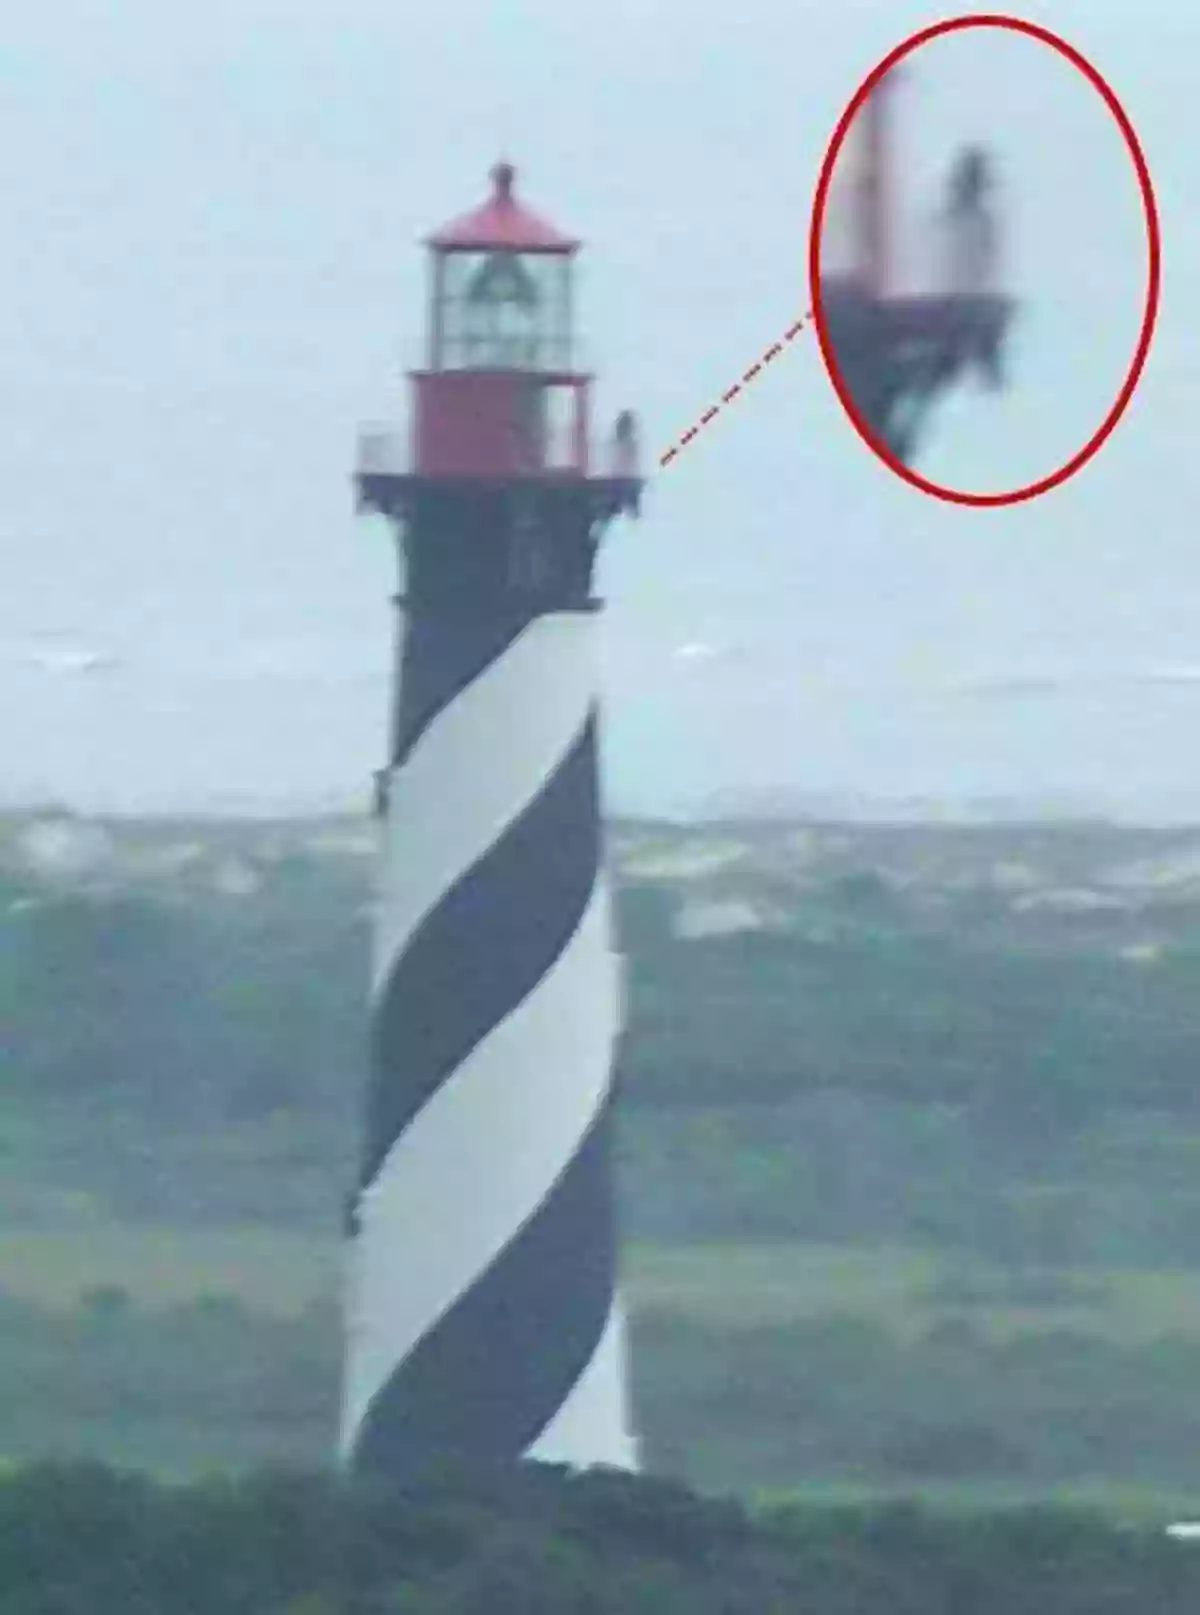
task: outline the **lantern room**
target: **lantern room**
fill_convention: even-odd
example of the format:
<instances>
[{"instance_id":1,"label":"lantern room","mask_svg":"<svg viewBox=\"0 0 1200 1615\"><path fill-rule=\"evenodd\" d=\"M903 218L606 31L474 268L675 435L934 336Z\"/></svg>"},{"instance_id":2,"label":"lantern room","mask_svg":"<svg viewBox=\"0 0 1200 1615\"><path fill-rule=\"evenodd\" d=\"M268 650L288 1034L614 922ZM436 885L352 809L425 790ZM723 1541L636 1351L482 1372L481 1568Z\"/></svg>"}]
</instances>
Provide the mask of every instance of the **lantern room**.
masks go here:
<instances>
[{"instance_id":1,"label":"lantern room","mask_svg":"<svg viewBox=\"0 0 1200 1615\"><path fill-rule=\"evenodd\" d=\"M430 343L428 361L430 370L569 370L571 362L571 282L578 241L565 236L521 205L514 196L515 171L510 164L498 164L492 172L493 195L483 207L435 234L428 242L432 252Z\"/></svg>"},{"instance_id":2,"label":"lantern room","mask_svg":"<svg viewBox=\"0 0 1200 1615\"><path fill-rule=\"evenodd\" d=\"M435 476L587 475L589 378L573 371L572 279L579 242L563 234L525 207L514 195L515 170L503 162L492 169L492 196L479 208L434 234L427 242L431 256L427 368L414 374L412 464L419 473Z\"/></svg>"}]
</instances>

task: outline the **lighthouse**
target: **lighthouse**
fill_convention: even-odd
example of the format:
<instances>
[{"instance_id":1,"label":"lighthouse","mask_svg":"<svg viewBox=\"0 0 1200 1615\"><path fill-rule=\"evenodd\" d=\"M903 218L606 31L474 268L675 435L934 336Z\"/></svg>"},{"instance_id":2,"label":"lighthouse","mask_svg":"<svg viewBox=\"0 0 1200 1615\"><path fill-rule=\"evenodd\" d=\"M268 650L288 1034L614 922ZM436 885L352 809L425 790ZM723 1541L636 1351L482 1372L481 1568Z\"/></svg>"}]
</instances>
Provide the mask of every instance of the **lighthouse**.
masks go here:
<instances>
[{"instance_id":1,"label":"lighthouse","mask_svg":"<svg viewBox=\"0 0 1200 1615\"><path fill-rule=\"evenodd\" d=\"M369 997L370 1059L358 1180L347 1211L348 1289L341 1453L349 1468L405 1482L448 1460L503 1464L525 1457L575 1466L637 1467L628 1403L625 1320L618 1283L612 1164L614 1076L623 1018L621 961L614 944L598 782L597 547L612 520L639 510L635 419L624 411L599 445L592 444L591 377L578 367L572 305L579 241L560 232L517 198L513 167L499 163L485 204L429 238L428 342L424 368L411 374L408 431L362 434L355 477L359 509L387 518L400 547L399 644L387 761L375 780L381 863Z\"/></svg>"}]
</instances>

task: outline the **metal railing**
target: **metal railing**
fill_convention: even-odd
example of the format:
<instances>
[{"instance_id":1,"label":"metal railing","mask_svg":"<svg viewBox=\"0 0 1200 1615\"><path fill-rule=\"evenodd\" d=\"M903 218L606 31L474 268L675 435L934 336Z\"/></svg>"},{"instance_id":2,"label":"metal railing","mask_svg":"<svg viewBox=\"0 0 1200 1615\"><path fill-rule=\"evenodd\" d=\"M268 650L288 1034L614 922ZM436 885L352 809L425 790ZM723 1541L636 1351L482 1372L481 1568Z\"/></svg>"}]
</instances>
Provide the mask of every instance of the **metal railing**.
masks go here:
<instances>
[{"instance_id":1,"label":"metal railing","mask_svg":"<svg viewBox=\"0 0 1200 1615\"><path fill-rule=\"evenodd\" d=\"M361 428L357 435L355 473L362 476L401 476L409 474L413 469L409 436L406 432L374 425ZM636 428L631 418L619 419L617 426L594 443L590 463L602 475L626 479L639 477L639 451ZM557 468L552 465L544 469L552 471Z\"/></svg>"}]
</instances>

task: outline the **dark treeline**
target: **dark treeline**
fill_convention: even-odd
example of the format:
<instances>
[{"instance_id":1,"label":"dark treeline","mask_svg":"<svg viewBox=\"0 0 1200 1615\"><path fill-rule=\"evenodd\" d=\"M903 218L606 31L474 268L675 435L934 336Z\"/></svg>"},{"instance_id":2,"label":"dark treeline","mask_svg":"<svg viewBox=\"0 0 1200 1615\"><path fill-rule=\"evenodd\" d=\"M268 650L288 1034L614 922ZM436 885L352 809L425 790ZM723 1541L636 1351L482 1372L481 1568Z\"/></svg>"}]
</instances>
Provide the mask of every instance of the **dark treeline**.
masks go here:
<instances>
[{"instance_id":1,"label":"dark treeline","mask_svg":"<svg viewBox=\"0 0 1200 1615\"><path fill-rule=\"evenodd\" d=\"M1157 1107L1196 1115L1200 1005L1195 952L1181 946L1148 972L1097 954L975 947L969 925L958 935L920 936L899 916L846 900L834 933L813 941L798 910L794 929L679 944L668 933L669 898L661 888L634 886L620 892L620 929L632 966L626 1078L630 1104L659 1106L776 1102L826 1087L911 1101L971 1103L1000 1128L1069 1132L1105 1106ZM368 934L359 892L336 870L298 857L279 865L260 894L233 904L194 896L174 903L131 894L36 898L18 883L0 891L0 1016L6 1084L36 1095L136 1088L143 1102L166 1111L204 1099L232 1119L345 1099L346 1073L362 1067Z\"/></svg>"},{"instance_id":2,"label":"dark treeline","mask_svg":"<svg viewBox=\"0 0 1200 1615\"><path fill-rule=\"evenodd\" d=\"M683 942L670 935L671 894L649 883L619 892L620 935L630 959L630 1020L622 1056L621 1200L627 1237L647 1240L790 1239L912 1243L1004 1262L1153 1267L1192 1264L1200 1231L1199 969L1196 951L1179 938L1149 970L1097 951L983 945L967 923L931 936L894 901L869 901L846 879L798 903L790 929ZM298 855L273 866L258 893L232 901L210 893L57 893L12 880L0 894L0 1157L9 1155L0 1206L19 1221L42 1216L47 1185L88 1195L96 1213L127 1221L261 1223L326 1230L352 1173L366 1037L367 927L363 873ZM823 941L812 937L812 906L820 906Z\"/></svg>"},{"instance_id":3,"label":"dark treeline","mask_svg":"<svg viewBox=\"0 0 1200 1615\"><path fill-rule=\"evenodd\" d=\"M446 1474L418 1494L307 1472L269 1471L172 1488L98 1466L43 1464L0 1479L0 1615L610 1615L1011 1615L1034 1610L1063 1615L1192 1615L1200 1605L1200 1552L1155 1534L1121 1530L1085 1515L1048 1509L940 1520L907 1503L872 1509L788 1507L752 1514L735 1501L704 1499L675 1484L606 1472L574 1475L546 1466L489 1475Z\"/></svg>"}]
</instances>

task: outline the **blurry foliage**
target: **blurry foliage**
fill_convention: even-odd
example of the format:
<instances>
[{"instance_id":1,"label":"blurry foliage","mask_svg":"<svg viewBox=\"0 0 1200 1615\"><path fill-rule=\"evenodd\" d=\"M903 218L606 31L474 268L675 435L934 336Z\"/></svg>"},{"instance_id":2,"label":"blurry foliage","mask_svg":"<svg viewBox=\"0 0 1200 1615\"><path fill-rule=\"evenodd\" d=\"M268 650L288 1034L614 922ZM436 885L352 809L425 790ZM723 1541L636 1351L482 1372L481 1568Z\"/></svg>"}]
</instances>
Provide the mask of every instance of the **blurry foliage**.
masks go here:
<instances>
[{"instance_id":1,"label":"blurry foliage","mask_svg":"<svg viewBox=\"0 0 1200 1615\"><path fill-rule=\"evenodd\" d=\"M1083 953L1029 953L905 930L893 892L853 875L820 896L842 919L822 943L792 931L673 942L670 898L652 885L619 893L623 945L632 957L620 1177L624 1230L638 1239L909 1243L958 1254L958 1275L930 1297L943 1321L916 1342L848 1317L773 1326L642 1313L634 1318L636 1387L652 1456L707 1484L793 1484L809 1474L956 1476L970 1466L1042 1479L1113 1473L1181 1484L1192 1476L1200 1428L1187 1411L1200 1357L1186 1336L1136 1350L1079 1338L994 1346L968 1322L976 1308L1084 1306L1091 1300L1066 1266L1192 1263L1200 1236L1194 1128L1200 1122L1198 950L1179 947L1154 971ZM332 1229L365 1063L366 928L348 885L301 858L276 865L260 894L235 901L9 892L0 921L0 1139L22 1140L4 1159L0 1197L37 1146L36 1186L86 1189L96 1216L264 1221ZM145 1313L118 1290L99 1288L68 1318L0 1297L0 1453L87 1452L184 1472L215 1462L315 1461L332 1443L340 1346L335 1312L276 1322L221 1298ZM468 1567L434 1586L399 1569L371 1608L457 1610L484 1596ZM623 1608L667 1611L688 1596L662 1563L625 1588ZM323 1615L334 1592L306 1583L253 1607L229 1586L225 1605ZM572 1548L553 1567L559 1607L587 1609ZM503 1548L515 1596L530 1597L528 1540ZM75 1607L61 1600L0 1603L0 1615ZM90 1608L151 1609L145 1599L98 1594ZM1009 1277L979 1278L981 1256Z\"/></svg>"},{"instance_id":2,"label":"blurry foliage","mask_svg":"<svg viewBox=\"0 0 1200 1615\"><path fill-rule=\"evenodd\" d=\"M880 1508L790 1505L752 1513L733 1500L703 1498L674 1483L601 1471L578 1474L531 1465L496 1475L462 1473L420 1491L401 1492L368 1482L279 1469L171 1488L98 1466L42 1464L0 1479L0 1610L5 1615L230 1615L640 1615L952 1615L1011 1615L1015 1609L1054 1609L1058 1614L1183 1615L1200 1606L1200 1556L1157 1535L1124 1531L1077 1511L1030 1509L954 1520L903 1502Z\"/></svg>"},{"instance_id":3,"label":"blurry foliage","mask_svg":"<svg viewBox=\"0 0 1200 1615\"><path fill-rule=\"evenodd\" d=\"M867 928L819 944L796 932L742 934L678 944L669 937L670 896L654 886L632 886L618 894L622 943L632 960L627 1072L630 1103L654 1106L773 1102L826 1087L911 1100L969 1102L996 1139L1030 1143L1072 1134L1108 1105L1153 1103L1196 1115L1200 1106L1194 1075L1200 1028L1196 971L1178 954L1169 968L1151 972L1095 955L975 948L969 942ZM63 895L0 915L0 1003L20 1010L7 1024L12 1081L34 1093L129 1086L163 1104L197 1093L219 1106L260 1110L321 1102L363 1062L367 934L340 881L321 878L320 865L295 858L278 866L261 894L235 902L164 903L140 896ZM880 879L863 872L840 881L841 902L856 912L896 904Z\"/></svg>"},{"instance_id":4,"label":"blurry foliage","mask_svg":"<svg viewBox=\"0 0 1200 1615\"><path fill-rule=\"evenodd\" d=\"M962 1315L935 1318L919 1331L895 1329L874 1318L843 1312L768 1324L656 1306L635 1309L631 1322L634 1405L647 1465L707 1487L794 1487L841 1477L883 1483L1016 1477L1035 1490L1100 1479L1183 1490L1193 1479L1200 1418L1191 1407L1200 1371L1200 1341L1178 1332L1126 1347L1078 1329L1026 1327L1002 1336ZM0 1425L6 1458L23 1462L47 1456L97 1458L177 1476L269 1461L320 1465L334 1449L341 1354L340 1319L332 1307L281 1320L218 1295L167 1308L142 1308L120 1292L88 1293L74 1312L61 1312L0 1294Z\"/></svg>"},{"instance_id":5,"label":"blurry foliage","mask_svg":"<svg viewBox=\"0 0 1200 1615\"><path fill-rule=\"evenodd\" d=\"M630 956L630 1022L623 1055L622 1201L626 1230L640 1238L897 1239L956 1246L1015 1264L1192 1260L1200 1224L1193 1163L1101 1158L1095 1142L1119 1114L1157 1111L1160 1138L1179 1151L1200 1119L1200 976L1184 949L1153 971L1094 954L981 946L975 934L930 936L903 921L899 897L868 871L843 875L810 900L851 916L823 942L806 938L799 896L791 930L676 942L671 937L672 894L654 883L628 884L617 893L622 944ZM47 1161L73 1155L72 1183L124 1218L328 1221L348 1167L366 1061L367 932L356 875L298 855L269 866L255 896L49 893L0 914L0 1134L10 1138L42 1116ZM112 1136L104 1150L86 1148L101 1128Z\"/></svg>"}]
</instances>

